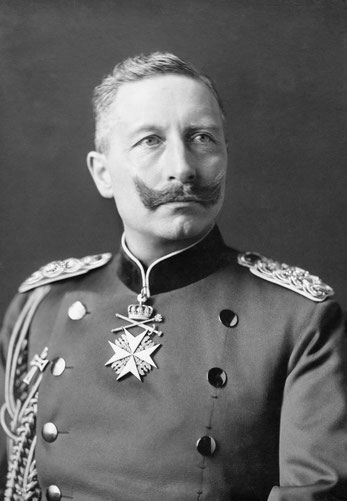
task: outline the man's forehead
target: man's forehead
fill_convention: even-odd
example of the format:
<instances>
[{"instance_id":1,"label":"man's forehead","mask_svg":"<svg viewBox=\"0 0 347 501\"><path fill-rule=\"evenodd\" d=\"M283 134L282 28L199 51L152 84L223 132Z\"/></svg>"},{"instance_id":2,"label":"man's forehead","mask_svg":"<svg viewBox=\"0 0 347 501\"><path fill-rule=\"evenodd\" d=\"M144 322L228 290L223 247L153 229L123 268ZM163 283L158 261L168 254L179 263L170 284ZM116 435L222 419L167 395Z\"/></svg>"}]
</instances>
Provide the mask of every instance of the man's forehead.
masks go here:
<instances>
[{"instance_id":1,"label":"man's forehead","mask_svg":"<svg viewBox=\"0 0 347 501\"><path fill-rule=\"evenodd\" d=\"M187 76L170 74L162 76L157 76L123 84L119 89L111 109L112 119L118 122L129 123L140 127L151 122L163 122L175 118L184 118L192 122L204 120L213 124L221 120L221 113L216 99L209 88L202 82Z\"/></svg>"}]
</instances>

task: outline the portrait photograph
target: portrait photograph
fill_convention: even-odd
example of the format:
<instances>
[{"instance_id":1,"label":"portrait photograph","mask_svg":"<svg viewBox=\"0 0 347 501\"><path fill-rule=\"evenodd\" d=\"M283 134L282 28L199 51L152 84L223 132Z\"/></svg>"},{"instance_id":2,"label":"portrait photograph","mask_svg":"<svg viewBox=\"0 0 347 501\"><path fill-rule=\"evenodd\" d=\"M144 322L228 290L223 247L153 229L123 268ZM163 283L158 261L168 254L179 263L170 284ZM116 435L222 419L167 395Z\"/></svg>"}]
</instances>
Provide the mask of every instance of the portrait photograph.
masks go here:
<instances>
[{"instance_id":1,"label":"portrait photograph","mask_svg":"<svg viewBox=\"0 0 347 501\"><path fill-rule=\"evenodd\" d=\"M0 141L2 156L0 191L0 309L2 330L0 340L0 500L149 501L330 501L347 500L347 337L346 333L347 97L347 2L342 0L0 0Z\"/></svg>"}]
</instances>

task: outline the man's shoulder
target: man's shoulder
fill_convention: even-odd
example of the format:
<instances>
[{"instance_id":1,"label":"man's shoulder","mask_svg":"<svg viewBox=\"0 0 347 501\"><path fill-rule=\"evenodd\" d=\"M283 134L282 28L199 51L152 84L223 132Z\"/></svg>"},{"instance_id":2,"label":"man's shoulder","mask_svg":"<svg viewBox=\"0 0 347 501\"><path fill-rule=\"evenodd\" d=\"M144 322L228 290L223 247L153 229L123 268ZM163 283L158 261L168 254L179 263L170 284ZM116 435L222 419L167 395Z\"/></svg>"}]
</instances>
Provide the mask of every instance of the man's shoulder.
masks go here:
<instances>
[{"instance_id":1,"label":"man's shoulder","mask_svg":"<svg viewBox=\"0 0 347 501\"><path fill-rule=\"evenodd\" d=\"M274 284L275 288L274 290L278 290L278 286L290 290L315 302L321 302L334 295L334 290L317 276L312 274L308 271L300 267L287 264L264 256L256 252L250 252L238 252L236 255L236 260L239 266L245 270L246 274L249 274L249 278L260 279L266 283Z\"/></svg>"},{"instance_id":2,"label":"man's shoulder","mask_svg":"<svg viewBox=\"0 0 347 501\"><path fill-rule=\"evenodd\" d=\"M100 268L107 264L112 258L112 254L107 252L102 254L90 255L80 258L76 258L72 257L68 259L53 261L43 266L29 276L20 286L18 290L21 294L44 285L78 276L83 275L97 268Z\"/></svg>"}]
</instances>

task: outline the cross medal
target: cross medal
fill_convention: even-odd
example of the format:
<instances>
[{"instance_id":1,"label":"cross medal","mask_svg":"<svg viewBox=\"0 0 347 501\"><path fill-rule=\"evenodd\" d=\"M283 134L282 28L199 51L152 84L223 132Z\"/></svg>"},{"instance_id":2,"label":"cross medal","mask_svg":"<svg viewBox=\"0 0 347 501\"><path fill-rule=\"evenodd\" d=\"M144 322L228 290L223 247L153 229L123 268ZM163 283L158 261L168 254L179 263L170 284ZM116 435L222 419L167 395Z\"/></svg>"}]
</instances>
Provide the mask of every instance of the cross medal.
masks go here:
<instances>
[{"instance_id":1,"label":"cross medal","mask_svg":"<svg viewBox=\"0 0 347 501\"><path fill-rule=\"evenodd\" d=\"M157 367L151 356L161 345L154 343L151 337L154 334L161 336L162 332L156 329L156 323L162 322L163 318L159 313L152 317L153 311L153 307L143 304L148 300L146 295L143 290L137 297L138 305L130 305L128 308L128 317L115 313L117 317L127 322L127 324L111 330L112 333L124 332L113 342L109 341L109 343L114 352L113 356L105 363L105 367L111 365L112 369L118 374L117 381L129 374L133 374L139 381L154 367ZM141 332L135 336L129 331L135 327L140 328Z\"/></svg>"}]
</instances>

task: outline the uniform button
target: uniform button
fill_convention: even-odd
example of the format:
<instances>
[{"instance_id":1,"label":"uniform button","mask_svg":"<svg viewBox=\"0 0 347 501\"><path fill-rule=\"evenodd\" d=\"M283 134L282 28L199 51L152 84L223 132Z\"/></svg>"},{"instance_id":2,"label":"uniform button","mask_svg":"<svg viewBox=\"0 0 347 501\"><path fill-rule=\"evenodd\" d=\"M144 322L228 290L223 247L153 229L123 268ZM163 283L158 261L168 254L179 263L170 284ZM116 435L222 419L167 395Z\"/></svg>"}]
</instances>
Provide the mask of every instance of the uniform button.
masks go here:
<instances>
[{"instance_id":1,"label":"uniform button","mask_svg":"<svg viewBox=\"0 0 347 501\"><path fill-rule=\"evenodd\" d=\"M57 501L61 500L62 496L61 490L60 490L58 486L54 485L51 485L47 488L46 493L46 497L48 501Z\"/></svg>"},{"instance_id":2,"label":"uniform button","mask_svg":"<svg viewBox=\"0 0 347 501\"><path fill-rule=\"evenodd\" d=\"M52 362L51 368L51 372L53 375L54 376L59 376L65 371L66 365L65 359L60 357L55 359Z\"/></svg>"},{"instance_id":3,"label":"uniform button","mask_svg":"<svg viewBox=\"0 0 347 501\"><path fill-rule=\"evenodd\" d=\"M200 438L199 438L196 444L197 449L200 454L204 456L212 456L216 449L216 441L210 436L204 436Z\"/></svg>"},{"instance_id":4,"label":"uniform button","mask_svg":"<svg viewBox=\"0 0 347 501\"><path fill-rule=\"evenodd\" d=\"M79 320L83 318L86 314L87 310L83 303L79 301L75 301L69 308L68 311L68 315L70 319L75 320Z\"/></svg>"},{"instance_id":5,"label":"uniform button","mask_svg":"<svg viewBox=\"0 0 347 501\"><path fill-rule=\"evenodd\" d=\"M43 439L47 442L51 442L55 441L58 435L58 431L57 428L54 423L48 422L43 425L42 430L42 435Z\"/></svg>"},{"instance_id":6,"label":"uniform button","mask_svg":"<svg viewBox=\"0 0 347 501\"><path fill-rule=\"evenodd\" d=\"M208 371L207 377L210 384L216 388L219 388L224 387L227 381L227 375L225 371L217 367L214 367Z\"/></svg>"},{"instance_id":7,"label":"uniform button","mask_svg":"<svg viewBox=\"0 0 347 501\"><path fill-rule=\"evenodd\" d=\"M238 322L238 318L237 314L230 310L226 309L225 309L220 312L219 317L220 320L224 326L229 327L234 327L236 326Z\"/></svg>"}]
</instances>

